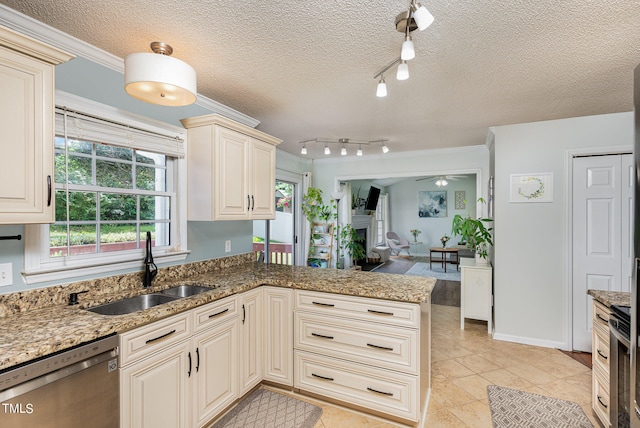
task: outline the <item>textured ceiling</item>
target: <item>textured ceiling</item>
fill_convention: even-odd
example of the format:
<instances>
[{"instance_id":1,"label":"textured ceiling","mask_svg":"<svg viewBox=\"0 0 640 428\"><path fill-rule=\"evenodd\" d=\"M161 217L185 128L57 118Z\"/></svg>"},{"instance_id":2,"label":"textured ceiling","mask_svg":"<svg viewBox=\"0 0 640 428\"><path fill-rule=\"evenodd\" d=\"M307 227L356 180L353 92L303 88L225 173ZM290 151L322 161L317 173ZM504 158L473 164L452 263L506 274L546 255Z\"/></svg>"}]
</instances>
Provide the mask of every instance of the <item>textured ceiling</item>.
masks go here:
<instances>
[{"instance_id":1,"label":"textured ceiling","mask_svg":"<svg viewBox=\"0 0 640 428\"><path fill-rule=\"evenodd\" d=\"M132 52L149 52L150 41L164 41L174 46L173 56L189 63L198 73L198 93L261 120L260 129L285 140L279 148L299 154L299 141L315 138L365 140L388 139L391 151L402 151L484 144L490 126L632 110L632 71L640 59L640 1L632 0L537 0L509 0L421 1L435 17L434 24L422 32L415 31L416 58L409 62L411 77L406 81L396 81L394 68L387 76L388 97L376 98L374 74L398 56L403 36L394 29L395 16L408 8L409 0L313 0L213 1L191 0L58 0L54 1L0 0L3 4L122 58ZM322 157L320 144L309 156Z\"/></svg>"}]
</instances>

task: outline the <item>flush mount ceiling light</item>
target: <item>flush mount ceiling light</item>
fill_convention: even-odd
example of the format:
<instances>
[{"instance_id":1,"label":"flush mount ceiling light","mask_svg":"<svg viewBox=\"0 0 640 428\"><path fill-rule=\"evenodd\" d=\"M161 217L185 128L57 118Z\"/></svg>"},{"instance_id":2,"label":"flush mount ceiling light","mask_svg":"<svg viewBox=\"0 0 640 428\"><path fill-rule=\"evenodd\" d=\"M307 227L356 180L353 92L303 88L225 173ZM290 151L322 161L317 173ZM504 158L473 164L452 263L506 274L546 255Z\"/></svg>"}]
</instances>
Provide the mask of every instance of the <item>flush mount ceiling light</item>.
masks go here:
<instances>
[{"instance_id":1,"label":"flush mount ceiling light","mask_svg":"<svg viewBox=\"0 0 640 428\"><path fill-rule=\"evenodd\" d=\"M397 72L396 76L397 80L407 80L409 77L409 73L407 61L414 59L416 55L414 42L410 33L417 29L421 31L430 26L434 21L433 15L421 4L415 0L411 0L411 2L408 10L397 15L395 19L395 24L396 30L404 34L404 40L402 44L400 56L382 69L374 75L374 79L380 78L376 92L377 97L384 97L388 94L383 74L396 64L398 64Z\"/></svg>"},{"instance_id":2,"label":"flush mount ceiling light","mask_svg":"<svg viewBox=\"0 0 640 428\"><path fill-rule=\"evenodd\" d=\"M389 152L389 149L385 142L389 141L385 139L366 141L356 141L345 138L341 138L336 140L316 138L299 142L302 146L300 153L304 156L308 154L307 144L312 143L319 143L324 145L323 153L327 156L331 154L330 144L335 144L341 147L340 152L341 156L347 156L347 145L359 145L355 155L359 156L363 156L363 146L374 146L380 143L382 153L385 154Z\"/></svg>"},{"instance_id":3,"label":"flush mount ceiling light","mask_svg":"<svg viewBox=\"0 0 640 428\"><path fill-rule=\"evenodd\" d=\"M173 52L172 46L162 42L154 42L150 45L153 53L136 53L128 55L125 59L125 91L133 97L146 102L166 106L184 106L196 102L197 93L196 72L192 67L184 62L170 56Z\"/></svg>"}]
</instances>

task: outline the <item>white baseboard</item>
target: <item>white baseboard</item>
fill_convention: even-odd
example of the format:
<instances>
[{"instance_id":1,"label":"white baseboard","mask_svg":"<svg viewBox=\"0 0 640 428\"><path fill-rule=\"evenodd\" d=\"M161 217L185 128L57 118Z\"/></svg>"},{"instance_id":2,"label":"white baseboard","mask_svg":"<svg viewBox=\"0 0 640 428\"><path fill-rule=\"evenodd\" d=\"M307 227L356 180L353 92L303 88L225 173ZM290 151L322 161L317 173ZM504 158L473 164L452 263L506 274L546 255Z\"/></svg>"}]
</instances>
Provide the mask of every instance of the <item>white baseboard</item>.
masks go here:
<instances>
[{"instance_id":1,"label":"white baseboard","mask_svg":"<svg viewBox=\"0 0 640 428\"><path fill-rule=\"evenodd\" d=\"M568 349L567 344L564 342L551 341L532 338L517 336L510 335L498 333L493 333L493 339L498 340L517 343L542 347L558 349Z\"/></svg>"}]
</instances>

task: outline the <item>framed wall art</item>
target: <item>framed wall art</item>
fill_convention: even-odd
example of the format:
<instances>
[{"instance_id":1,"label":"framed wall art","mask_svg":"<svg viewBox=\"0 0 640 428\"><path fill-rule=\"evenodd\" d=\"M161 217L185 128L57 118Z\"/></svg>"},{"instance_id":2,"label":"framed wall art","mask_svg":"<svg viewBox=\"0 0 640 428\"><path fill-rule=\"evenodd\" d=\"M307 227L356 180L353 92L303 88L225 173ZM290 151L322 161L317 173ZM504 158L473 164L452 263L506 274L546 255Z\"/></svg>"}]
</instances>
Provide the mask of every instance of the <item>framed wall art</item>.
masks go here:
<instances>
[{"instance_id":1,"label":"framed wall art","mask_svg":"<svg viewBox=\"0 0 640 428\"><path fill-rule=\"evenodd\" d=\"M466 209L466 200L465 191L463 190L458 190L454 192L455 200L455 209L457 210L461 210Z\"/></svg>"},{"instance_id":2,"label":"framed wall art","mask_svg":"<svg viewBox=\"0 0 640 428\"><path fill-rule=\"evenodd\" d=\"M442 218L447 217L447 191L418 191L418 215L422 218Z\"/></svg>"},{"instance_id":3,"label":"framed wall art","mask_svg":"<svg viewBox=\"0 0 640 428\"><path fill-rule=\"evenodd\" d=\"M510 174L510 203L516 203L553 202L553 173L537 173L533 174Z\"/></svg>"}]
</instances>

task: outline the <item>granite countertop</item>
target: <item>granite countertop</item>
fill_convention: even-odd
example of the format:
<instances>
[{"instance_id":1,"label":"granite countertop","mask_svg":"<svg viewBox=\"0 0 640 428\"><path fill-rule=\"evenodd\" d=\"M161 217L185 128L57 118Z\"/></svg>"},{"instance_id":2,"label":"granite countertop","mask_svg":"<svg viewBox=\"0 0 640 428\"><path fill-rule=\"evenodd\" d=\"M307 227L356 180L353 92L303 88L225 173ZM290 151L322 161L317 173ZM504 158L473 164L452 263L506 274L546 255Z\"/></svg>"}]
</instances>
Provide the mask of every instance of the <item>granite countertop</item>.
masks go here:
<instances>
[{"instance_id":1,"label":"granite countertop","mask_svg":"<svg viewBox=\"0 0 640 428\"><path fill-rule=\"evenodd\" d=\"M431 278L367 272L249 263L167 281L145 290L141 287L135 290L136 294L157 292L163 289L183 284L209 286L212 290L198 295L180 299L145 310L125 315L112 316L100 315L83 309L87 307L131 297L131 290L115 292L100 302L83 302L84 295L79 296L81 304L75 306L59 305L49 306L17 313L0 318L0 370L114 333L120 333L228 296L240 293L262 285L267 285L413 303L427 302L437 280Z\"/></svg>"},{"instance_id":2,"label":"granite countertop","mask_svg":"<svg viewBox=\"0 0 640 428\"><path fill-rule=\"evenodd\" d=\"M631 306L631 297L629 292L614 292L610 291L594 290L590 289L586 292L590 295L596 300L604 305L609 309L612 305Z\"/></svg>"}]
</instances>

